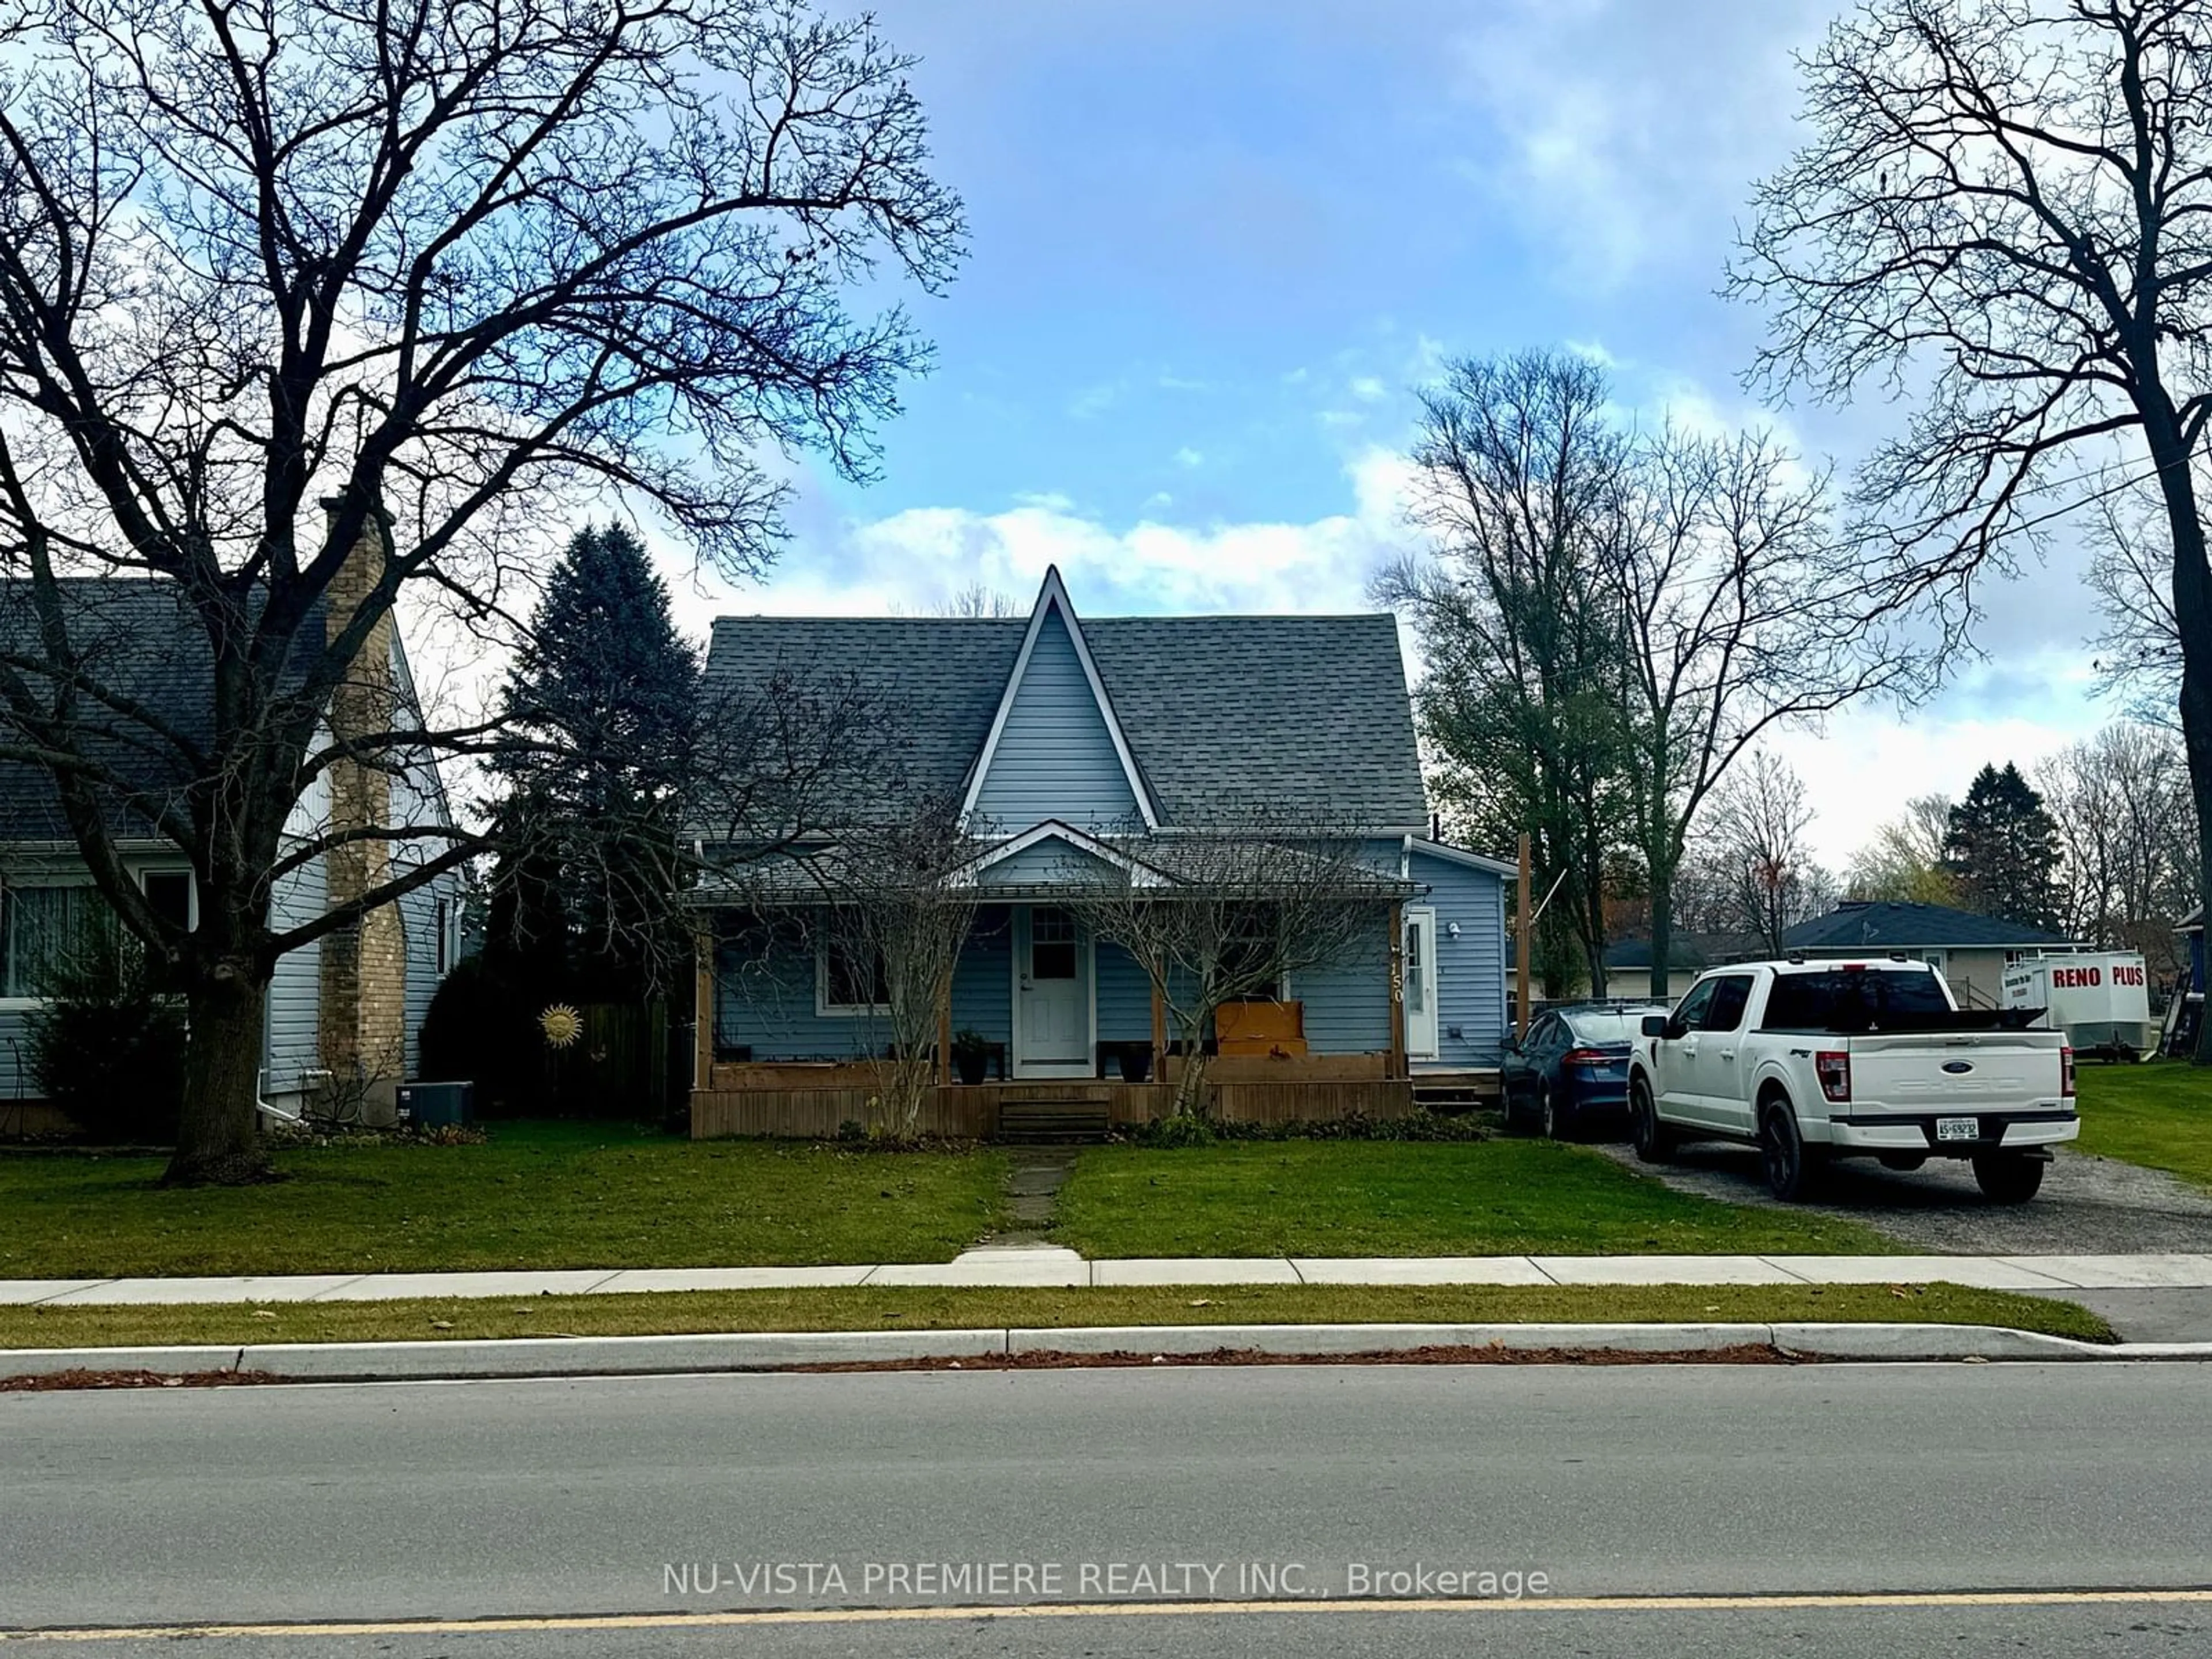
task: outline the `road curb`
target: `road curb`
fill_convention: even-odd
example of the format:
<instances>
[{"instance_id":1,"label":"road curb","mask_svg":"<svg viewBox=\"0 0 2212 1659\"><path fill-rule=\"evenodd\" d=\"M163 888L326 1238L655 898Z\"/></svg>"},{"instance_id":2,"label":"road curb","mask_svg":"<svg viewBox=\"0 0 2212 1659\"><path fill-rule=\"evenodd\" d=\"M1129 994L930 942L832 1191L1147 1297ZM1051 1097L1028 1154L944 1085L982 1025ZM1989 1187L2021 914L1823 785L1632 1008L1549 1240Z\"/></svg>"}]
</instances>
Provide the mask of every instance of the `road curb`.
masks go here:
<instances>
[{"instance_id":1,"label":"road curb","mask_svg":"<svg viewBox=\"0 0 2212 1659\"><path fill-rule=\"evenodd\" d=\"M376 1343L76 1348L0 1351L0 1378L46 1376L65 1372L257 1373L305 1381L399 1381L768 1370L842 1364L887 1364L1050 1352L1153 1354L1168 1359L1230 1350L1320 1359L1437 1348L1481 1348L1511 1353L1690 1354L1765 1346L1796 1358L1858 1362L2212 1360L2212 1343L2101 1345L2007 1328L1934 1324L1522 1324L1237 1325L744 1334L477 1340Z\"/></svg>"}]
</instances>

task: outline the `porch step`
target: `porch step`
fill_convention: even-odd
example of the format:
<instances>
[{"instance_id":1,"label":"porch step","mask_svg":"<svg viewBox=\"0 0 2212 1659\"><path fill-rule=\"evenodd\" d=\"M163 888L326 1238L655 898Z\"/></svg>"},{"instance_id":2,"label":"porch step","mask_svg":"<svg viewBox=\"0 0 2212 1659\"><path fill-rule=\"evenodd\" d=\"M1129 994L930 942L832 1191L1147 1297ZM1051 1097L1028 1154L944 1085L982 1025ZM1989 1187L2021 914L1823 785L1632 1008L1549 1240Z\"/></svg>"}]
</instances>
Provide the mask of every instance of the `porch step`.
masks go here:
<instances>
[{"instance_id":1,"label":"porch step","mask_svg":"<svg viewBox=\"0 0 2212 1659\"><path fill-rule=\"evenodd\" d=\"M1414 1105L1431 1111L1454 1113L1496 1105L1499 1098L1498 1073L1494 1070L1414 1075L1410 1087Z\"/></svg>"},{"instance_id":2,"label":"porch step","mask_svg":"<svg viewBox=\"0 0 2212 1659\"><path fill-rule=\"evenodd\" d=\"M1002 1101L1000 1108L998 1139L1012 1144L1075 1144L1103 1142L1107 1137L1110 1119L1106 1104L1081 1099L1023 1099Z\"/></svg>"}]
</instances>

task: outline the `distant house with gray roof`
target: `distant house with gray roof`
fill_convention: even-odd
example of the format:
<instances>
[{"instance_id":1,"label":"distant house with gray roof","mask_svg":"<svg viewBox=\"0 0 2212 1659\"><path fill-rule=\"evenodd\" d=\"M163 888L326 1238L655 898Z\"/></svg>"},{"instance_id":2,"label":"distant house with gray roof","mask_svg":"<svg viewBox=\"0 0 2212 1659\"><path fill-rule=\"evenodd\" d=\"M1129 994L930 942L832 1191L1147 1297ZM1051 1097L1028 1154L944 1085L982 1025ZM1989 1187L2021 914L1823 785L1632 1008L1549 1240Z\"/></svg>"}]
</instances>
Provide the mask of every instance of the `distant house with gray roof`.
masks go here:
<instances>
[{"instance_id":1,"label":"distant house with gray roof","mask_svg":"<svg viewBox=\"0 0 2212 1659\"><path fill-rule=\"evenodd\" d=\"M2049 931L1936 903L1845 899L1832 912L1792 927L1783 936L1786 951L1814 958L1841 959L1856 956L1898 954L1929 963L1943 973L1959 1002L1965 1006L2001 1006L2004 968L2020 958L2087 949L2082 943Z\"/></svg>"},{"instance_id":2,"label":"distant house with gray roof","mask_svg":"<svg viewBox=\"0 0 2212 1659\"><path fill-rule=\"evenodd\" d=\"M1295 838L1308 828L1355 844L1374 878L1372 925L1355 949L1279 987L1261 1023L1276 1036L1263 1054L1220 1043L1223 1108L1311 1116L1403 1106L1415 1079L1494 1065L1506 1027L1505 862L1433 836L1395 622L1389 615L1079 617L1054 570L1025 618L720 618L704 673L710 700L830 670L880 696L884 727L872 740L901 798L949 801L975 850L962 873L977 908L949 987L944 1031L991 1051L990 1085L965 1096L939 1053L939 1128L990 1133L1000 1105L1030 1099L1090 1103L1127 1117L1149 1109L1138 1077L1157 1082L1173 1065L1155 985L1121 943L1086 928L1067 898L1103 870L1141 871L1170 902L1209 837ZM805 858L749 866L697 895L714 941L703 961L694 1127L702 1133L805 1127L865 1102L863 1065L884 1042L868 967L842 959L833 929L769 936L744 926L769 867L802 886L838 840L828 822ZM731 835L710 800L696 805L687 834L704 849ZM857 821L878 807L862 789L825 815Z\"/></svg>"}]
</instances>

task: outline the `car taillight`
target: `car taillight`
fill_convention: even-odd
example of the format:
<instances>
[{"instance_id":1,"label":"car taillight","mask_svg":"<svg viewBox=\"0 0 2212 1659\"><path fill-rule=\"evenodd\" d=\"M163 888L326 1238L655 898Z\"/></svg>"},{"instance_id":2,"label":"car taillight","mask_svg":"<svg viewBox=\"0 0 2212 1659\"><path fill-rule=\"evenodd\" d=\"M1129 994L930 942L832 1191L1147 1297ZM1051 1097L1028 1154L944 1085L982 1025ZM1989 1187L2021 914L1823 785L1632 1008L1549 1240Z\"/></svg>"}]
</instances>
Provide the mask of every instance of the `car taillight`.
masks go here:
<instances>
[{"instance_id":1,"label":"car taillight","mask_svg":"<svg viewBox=\"0 0 2212 1659\"><path fill-rule=\"evenodd\" d=\"M1589 1048L1578 1048L1566 1052L1563 1057L1563 1064L1569 1066L1601 1066L1610 1063L1614 1057L1603 1051Z\"/></svg>"},{"instance_id":2,"label":"car taillight","mask_svg":"<svg viewBox=\"0 0 2212 1659\"><path fill-rule=\"evenodd\" d=\"M1819 1051L1814 1056L1816 1074L1825 1098L1832 1103L1848 1103L1850 1098L1850 1055L1846 1051Z\"/></svg>"},{"instance_id":3,"label":"car taillight","mask_svg":"<svg viewBox=\"0 0 2212 1659\"><path fill-rule=\"evenodd\" d=\"M2061 1048L2061 1060L2062 1098L2074 1098L2076 1093L2075 1054L2069 1045Z\"/></svg>"}]
</instances>

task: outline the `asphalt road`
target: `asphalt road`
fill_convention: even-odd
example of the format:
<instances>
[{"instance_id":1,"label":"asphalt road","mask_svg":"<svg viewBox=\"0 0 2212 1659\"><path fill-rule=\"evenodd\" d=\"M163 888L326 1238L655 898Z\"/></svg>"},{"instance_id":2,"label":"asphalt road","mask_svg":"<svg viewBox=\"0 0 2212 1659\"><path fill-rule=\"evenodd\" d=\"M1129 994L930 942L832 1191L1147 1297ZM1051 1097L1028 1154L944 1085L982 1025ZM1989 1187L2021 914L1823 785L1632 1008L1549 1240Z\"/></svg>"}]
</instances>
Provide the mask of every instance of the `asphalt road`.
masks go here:
<instances>
[{"instance_id":1,"label":"asphalt road","mask_svg":"<svg viewBox=\"0 0 2212 1659\"><path fill-rule=\"evenodd\" d=\"M2197 1655L2212 1652L2212 1598L2161 1595L2212 1584L2212 1459L2201 1366L2100 1364L2052 1367L1331 1368L718 1377L0 1395L0 1627L306 1623L289 1634L212 1633L191 1650L233 1656L846 1655L1694 1653ZM1437 1571L1545 1575L1544 1596L1437 1609L1401 1605L1443 1589ZM167 1654L174 1643L149 1632L92 1641L0 1640L0 1653ZM925 1568L986 1572L999 1564L1005 1595L921 1589ZM1961 1593L2118 1590L2121 1599L1972 1605ZM1655 1606L1638 1597L1838 1597L1814 1605ZM589 1626L455 1629L451 1620L607 1615ZM823 1614L815 1622L697 1622L764 1607ZM1084 1613L958 1610L976 1601L1091 1603ZM1856 1600L1866 1591L1929 1593L1910 1607ZM1240 1607L1193 1610L1194 1597L1241 1591ZM353 1634L331 1621L429 1621Z\"/></svg>"}]
</instances>

